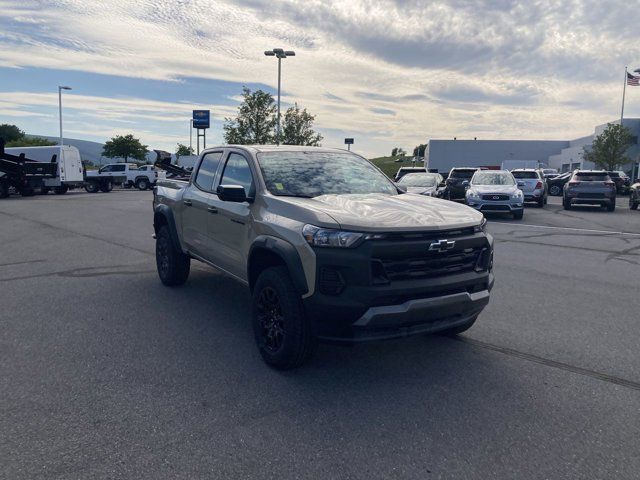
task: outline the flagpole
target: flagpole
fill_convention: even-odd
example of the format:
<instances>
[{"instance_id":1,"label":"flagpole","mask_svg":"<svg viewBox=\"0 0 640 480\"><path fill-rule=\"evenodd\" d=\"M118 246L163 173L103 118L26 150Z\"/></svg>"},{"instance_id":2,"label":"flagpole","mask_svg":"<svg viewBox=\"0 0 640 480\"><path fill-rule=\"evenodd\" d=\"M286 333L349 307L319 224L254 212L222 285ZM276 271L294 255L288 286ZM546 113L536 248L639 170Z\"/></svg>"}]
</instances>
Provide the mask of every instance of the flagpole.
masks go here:
<instances>
[{"instance_id":1,"label":"flagpole","mask_svg":"<svg viewBox=\"0 0 640 480\"><path fill-rule=\"evenodd\" d=\"M624 108L625 100L626 86L628 78L628 66L625 66L625 71L623 89L622 103L621 112L621 120L620 125L623 126L623 122Z\"/></svg>"}]
</instances>

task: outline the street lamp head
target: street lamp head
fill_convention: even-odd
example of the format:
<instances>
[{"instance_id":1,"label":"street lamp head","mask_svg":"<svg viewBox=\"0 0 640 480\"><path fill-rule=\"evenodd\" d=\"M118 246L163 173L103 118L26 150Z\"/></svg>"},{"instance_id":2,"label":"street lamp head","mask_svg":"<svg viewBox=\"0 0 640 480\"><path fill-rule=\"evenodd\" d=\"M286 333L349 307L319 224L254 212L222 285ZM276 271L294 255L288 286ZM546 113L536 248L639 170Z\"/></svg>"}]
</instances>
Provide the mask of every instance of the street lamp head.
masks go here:
<instances>
[{"instance_id":1,"label":"street lamp head","mask_svg":"<svg viewBox=\"0 0 640 480\"><path fill-rule=\"evenodd\" d=\"M281 48L274 48L273 50L274 54L279 55L279 54L283 54L284 52L285 51Z\"/></svg>"},{"instance_id":2,"label":"street lamp head","mask_svg":"<svg viewBox=\"0 0 640 480\"><path fill-rule=\"evenodd\" d=\"M275 56L275 53L272 51L265 51L264 54L266 56Z\"/></svg>"},{"instance_id":3,"label":"street lamp head","mask_svg":"<svg viewBox=\"0 0 640 480\"><path fill-rule=\"evenodd\" d=\"M284 52L285 56L295 56L295 52L293 51L286 51Z\"/></svg>"},{"instance_id":4,"label":"street lamp head","mask_svg":"<svg viewBox=\"0 0 640 480\"><path fill-rule=\"evenodd\" d=\"M61 90L72 90L72 88L68 86L59 86L58 88Z\"/></svg>"}]
</instances>

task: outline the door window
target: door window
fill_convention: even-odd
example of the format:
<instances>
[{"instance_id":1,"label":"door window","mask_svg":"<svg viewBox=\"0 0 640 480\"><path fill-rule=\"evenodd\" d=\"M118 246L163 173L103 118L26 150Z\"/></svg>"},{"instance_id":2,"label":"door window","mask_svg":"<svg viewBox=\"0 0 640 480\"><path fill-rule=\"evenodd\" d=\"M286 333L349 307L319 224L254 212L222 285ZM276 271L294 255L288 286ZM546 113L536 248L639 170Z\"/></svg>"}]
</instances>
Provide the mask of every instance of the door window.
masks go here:
<instances>
[{"instance_id":1,"label":"door window","mask_svg":"<svg viewBox=\"0 0 640 480\"><path fill-rule=\"evenodd\" d=\"M213 184L218 167L222 156L222 152L213 152L205 155L201 163L195 178L195 182L197 186L206 191L213 191Z\"/></svg>"},{"instance_id":2,"label":"door window","mask_svg":"<svg viewBox=\"0 0 640 480\"><path fill-rule=\"evenodd\" d=\"M250 168L248 163L244 156L236 153L231 153L225 166L220 183L222 185L239 185L244 187L246 195L251 197L253 190L253 180Z\"/></svg>"},{"instance_id":3,"label":"door window","mask_svg":"<svg viewBox=\"0 0 640 480\"><path fill-rule=\"evenodd\" d=\"M116 172L121 172L125 171L126 167L126 165L122 164L118 165L112 165L111 171Z\"/></svg>"}]
</instances>

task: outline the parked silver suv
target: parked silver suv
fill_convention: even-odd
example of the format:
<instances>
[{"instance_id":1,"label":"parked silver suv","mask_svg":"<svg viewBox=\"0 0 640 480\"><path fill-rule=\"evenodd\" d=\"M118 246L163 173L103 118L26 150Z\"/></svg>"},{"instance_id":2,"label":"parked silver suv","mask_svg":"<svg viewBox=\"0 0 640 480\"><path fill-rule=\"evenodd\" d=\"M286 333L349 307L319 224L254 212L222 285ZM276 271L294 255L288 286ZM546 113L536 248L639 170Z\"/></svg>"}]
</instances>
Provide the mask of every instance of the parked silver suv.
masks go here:
<instances>
[{"instance_id":1,"label":"parked silver suv","mask_svg":"<svg viewBox=\"0 0 640 480\"><path fill-rule=\"evenodd\" d=\"M511 213L515 219L522 219L524 210L524 196L522 191L518 187L515 179L509 171L505 170L479 170L473 176L466 191L466 204L483 212L498 212Z\"/></svg>"},{"instance_id":2,"label":"parked silver suv","mask_svg":"<svg viewBox=\"0 0 640 480\"><path fill-rule=\"evenodd\" d=\"M541 209L547 202L548 194L546 180L545 182L543 171L538 169L514 169L511 172L517 182L518 187L522 190L525 202L535 202Z\"/></svg>"}]
</instances>

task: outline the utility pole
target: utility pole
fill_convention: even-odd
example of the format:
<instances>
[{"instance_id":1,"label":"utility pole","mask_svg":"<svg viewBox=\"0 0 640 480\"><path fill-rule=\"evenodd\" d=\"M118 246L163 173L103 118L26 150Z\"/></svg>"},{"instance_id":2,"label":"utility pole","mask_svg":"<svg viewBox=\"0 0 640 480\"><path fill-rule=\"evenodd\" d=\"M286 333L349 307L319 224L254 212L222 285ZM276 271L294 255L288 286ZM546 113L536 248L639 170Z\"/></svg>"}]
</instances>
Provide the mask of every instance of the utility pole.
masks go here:
<instances>
[{"instance_id":1,"label":"utility pole","mask_svg":"<svg viewBox=\"0 0 640 480\"><path fill-rule=\"evenodd\" d=\"M295 56L295 51L285 51L281 48L275 48L272 50L263 52L265 56L273 56L277 57L278 61L278 77L277 100L277 106L276 143L279 144L281 136L281 60L288 57Z\"/></svg>"}]
</instances>

